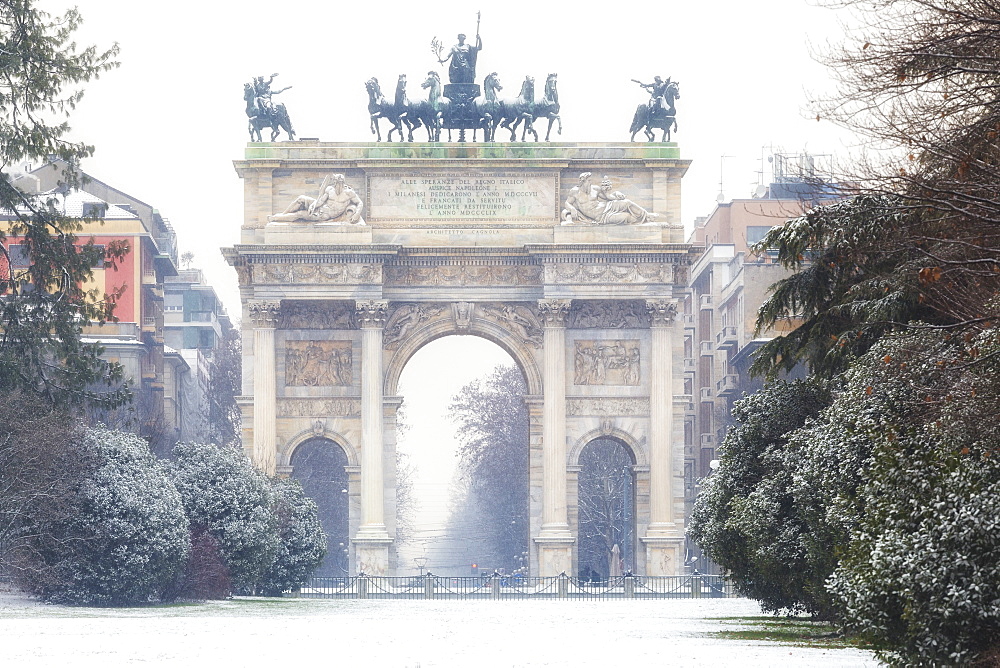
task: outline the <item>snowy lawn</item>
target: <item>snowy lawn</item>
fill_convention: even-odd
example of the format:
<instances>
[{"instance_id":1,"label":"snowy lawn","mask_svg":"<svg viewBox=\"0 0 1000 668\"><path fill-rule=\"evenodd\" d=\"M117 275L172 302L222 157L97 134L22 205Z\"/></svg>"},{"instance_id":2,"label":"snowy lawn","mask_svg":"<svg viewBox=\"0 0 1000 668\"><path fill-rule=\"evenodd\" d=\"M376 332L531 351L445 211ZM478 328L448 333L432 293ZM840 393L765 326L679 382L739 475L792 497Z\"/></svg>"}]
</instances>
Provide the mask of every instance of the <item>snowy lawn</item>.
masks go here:
<instances>
[{"instance_id":1,"label":"snowy lawn","mask_svg":"<svg viewBox=\"0 0 1000 668\"><path fill-rule=\"evenodd\" d=\"M761 615L757 604L743 599L596 601L362 601L246 599L141 609L93 609L43 605L11 595L0 598L0 666L118 666L122 665L235 666L329 665L437 668L441 667L604 666L636 662L642 666L878 666L870 653L861 650L802 647L752 641L723 639L714 634L734 628L731 621L711 618Z\"/></svg>"}]
</instances>

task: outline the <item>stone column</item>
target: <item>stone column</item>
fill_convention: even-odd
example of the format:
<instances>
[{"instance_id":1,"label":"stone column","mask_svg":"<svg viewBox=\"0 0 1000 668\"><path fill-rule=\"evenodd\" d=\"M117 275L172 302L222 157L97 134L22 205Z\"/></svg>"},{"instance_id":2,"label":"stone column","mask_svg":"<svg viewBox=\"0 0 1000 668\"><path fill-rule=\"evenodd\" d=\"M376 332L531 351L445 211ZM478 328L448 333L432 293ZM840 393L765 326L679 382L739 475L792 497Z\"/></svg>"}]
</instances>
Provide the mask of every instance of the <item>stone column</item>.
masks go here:
<instances>
[{"instance_id":1,"label":"stone column","mask_svg":"<svg viewBox=\"0 0 1000 668\"><path fill-rule=\"evenodd\" d=\"M356 319L362 333L361 390L361 522L354 540L358 571L371 575L386 575L388 568L388 548L392 540L388 534L384 520L383 367L382 361L383 333L388 305L386 301L356 301Z\"/></svg>"},{"instance_id":2,"label":"stone column","mask_svg":"<svg viewBox=\"0 0 1000 668\"><path fill-rule=\"evenodd\" d=\"M675 303L669 301L649 300L647 306L651 319L650 400L649 452L650 464L650 520L646 534L642 539L646 546L647 575L676 575L682 572L682 552L684 540L681 522L676 521L674 504L673 435L673 326L677 311Z\"/></svg>"},{"instance_id":3,"label":"stone column","mask_svg":"<svg viewBox=\"0 0 1000 668\"><path fill-rule=\"evenodd\" d=\"M566 412L566 336L565 323L570 307L570 299L550 299L538 301L540 319L543 323L543 489L542 526L536 540L539 554L539 575L551 576L572 572L572 550L575 540L569 528L567 511Z\"/></svg>"},{"instance_id":4,"label":"stone column","mask_svg":"<svg viewBox=\"0 0 1000 668\"><path fill-rule=\"evenodd\" d=\"M277 441L276 436L276 366L274 332L280 312L280 303L270 302L254 302L249 305L250 316L254 326L253 423L253 439L251 455L252 460L259 469L270 475L275 475Z\"/></svg>"}]
</instances>

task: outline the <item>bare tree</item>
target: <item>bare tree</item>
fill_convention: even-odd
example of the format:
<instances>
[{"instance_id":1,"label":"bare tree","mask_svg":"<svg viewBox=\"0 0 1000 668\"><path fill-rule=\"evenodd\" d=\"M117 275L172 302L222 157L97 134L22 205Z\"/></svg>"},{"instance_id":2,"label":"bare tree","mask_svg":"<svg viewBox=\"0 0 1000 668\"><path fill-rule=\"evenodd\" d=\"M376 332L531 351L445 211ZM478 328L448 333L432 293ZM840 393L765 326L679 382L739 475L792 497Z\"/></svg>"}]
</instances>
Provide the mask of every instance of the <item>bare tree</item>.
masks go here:
<instances>
[{"instance_id":1,"label":"bare tree","mask_svg":"<svg viewBox=\"0 0 1000 668\"><path fill-rule=\"evenodd\" d=\"M490 375L466 385L453 398L451 409L458 424L461 443L459 471L469 495L469 502L458 505L476 509L481 513L477 523L488 537L492 554L483 556L494 560L493 566L514 569L522 565L528 538L528 417L523 398L526 386L519 370L512 366L498 366Z\"/></svg>"},{"instance_id":2,"label":"bare tree","mask_svg":"<svg viewBox=\"0 0 1000 668\"><path fill-rule=\"evenodd\" d=\"M241 429L241 414L235 398L241 393L242 375L242 351L239 330L232 329L227 332L223 345L213 351L209 383L208 402L208 423L211 440L219 444L235 444L239 441Z\"/></svg>"},{"instance_id":3,"label":"bare tree","mask_svg":"<svg viewBox=\"0 0 1000 668\"><path fill-rule=\"evenodd\" d=\"M612 439L600 439L587 445L581 454L578 495L579 519L578 539L579 549L579 569L583 577L606 577L613 573L634 569L634 496L633 461L624 446ZM621 560L618 564L613 563L615 559Z\"/></svg>"},{"instance_id":4,"label":"bare tree","mask_svg":"<svg viewBox=\"0 0 1000 668\"><path fill-rule=\"evenodd\" d=\"M18 391L0 394L0 572L13 576L17 580L44 578L45 563L37 558L32 549L40 542L53 544L62 539L57 536L39 536L40 525L54 526L74 511L75 492L86 472L86 458L74 445L80 433L80 426L67 412L52 408L44 399Z\"/></svg>"}]
</instances>

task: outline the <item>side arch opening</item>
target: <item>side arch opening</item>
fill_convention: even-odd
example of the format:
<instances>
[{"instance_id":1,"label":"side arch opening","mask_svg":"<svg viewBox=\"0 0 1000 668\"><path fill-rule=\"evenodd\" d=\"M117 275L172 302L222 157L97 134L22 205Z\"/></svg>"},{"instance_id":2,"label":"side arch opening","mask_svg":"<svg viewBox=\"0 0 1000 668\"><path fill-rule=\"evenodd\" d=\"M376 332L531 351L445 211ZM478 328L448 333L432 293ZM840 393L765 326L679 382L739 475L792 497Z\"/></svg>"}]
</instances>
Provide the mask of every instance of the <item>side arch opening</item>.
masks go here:
<instances>
[{"instance_id":1,"label":"side arch opening","mask_svg":"<svg viewBox=\"0 0 1000 668\"><path fill-rule=\"evenodd\" d=\"M580 468L578 475L578 563L579 575L582 580L597 582L620 576L626 571L636 571L636 495L635 472L636 458L631 449L620 439L610 436L601 436L590 441L581 450L578 461Z\"/></svg>"},{"instance_id":2,"label":"side arch opening","mask_svg":"<svg viewBox=\"0 0 1000 668\"><path fill-rule=\"evenodd\" d=\"M349 575L349 530L348 457L341 445L326 437L315 437L302 442L291 455L290 462L292 468L291 477L300 482L306 495L317 503L320 521L327 536L327 554L315 575L329 577L343 577Z\"/></svg>"}]
</instances>

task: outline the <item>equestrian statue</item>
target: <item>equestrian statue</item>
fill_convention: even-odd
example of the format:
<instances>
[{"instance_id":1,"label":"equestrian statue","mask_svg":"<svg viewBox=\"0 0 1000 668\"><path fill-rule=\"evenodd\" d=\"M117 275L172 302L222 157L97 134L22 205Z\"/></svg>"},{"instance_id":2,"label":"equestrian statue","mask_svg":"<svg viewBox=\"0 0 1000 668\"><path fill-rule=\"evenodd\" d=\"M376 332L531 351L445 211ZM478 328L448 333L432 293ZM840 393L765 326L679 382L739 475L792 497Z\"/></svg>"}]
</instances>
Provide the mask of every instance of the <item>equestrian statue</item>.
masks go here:
<instances>
[{"instance_id":1,"label":"equestrian statue","mask_svg":"<svg viewBox=\"0 0 1000 668\"><path fill-rule=\"evenodd\" d=\"M294 140L295 134L288 114L284 104L273 105L271 97L291 88L291 85L273 92L270 87L278 73L273 73L266 80L264 76L254 77L253 82L244 85L244 99L246 103L246 113L248 117L248 129L251 141L262 142L261 129L268 126L272 131L270 141L273 142L278 136L280 130L285 130L289 140Z\"/></svg>"},{"instance_id":2,"label":"equestrian statue","mask_svg":"<svg viewBox=\"0 0 1000 668\"><path fill-rule=\"evenodd\" d=\"M671 141L671 129L677 131L675 100L679 98L679 82L673 81L668 77L665 81L659 76L655 76L652 84L646 84L635 79L631 80L650 92L650 98L647 104L639 105L635 113L630 130L631 134L631 141L635 141L635 135L642 129L650 142L655 141L654 129L659 129L663 131L661 142Z\"/></svg>"}]
</instances>

